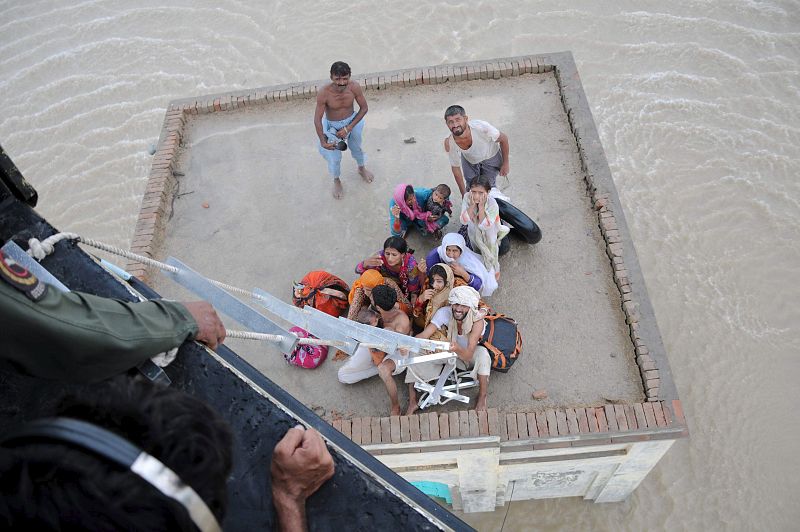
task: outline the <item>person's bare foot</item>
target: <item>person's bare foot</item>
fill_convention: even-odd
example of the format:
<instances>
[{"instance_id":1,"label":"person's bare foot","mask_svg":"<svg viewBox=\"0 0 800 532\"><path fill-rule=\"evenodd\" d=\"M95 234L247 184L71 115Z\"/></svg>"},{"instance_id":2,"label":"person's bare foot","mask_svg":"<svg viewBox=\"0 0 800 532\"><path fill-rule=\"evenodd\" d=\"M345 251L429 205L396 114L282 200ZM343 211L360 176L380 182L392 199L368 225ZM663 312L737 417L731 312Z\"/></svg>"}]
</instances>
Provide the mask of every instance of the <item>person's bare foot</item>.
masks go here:
<instances>
[{"instance_id":1,"label":"person's bare foot","mask_svg":"<svg viewBox=\"0 0 800 532\"><path fill-rule=\"evenodd\" d=\"M499 282L500 277L500 273L499 271L494 274L497 282L498 280Z\"/></svg>"},{"instance_id":2,"label":"person's bare foot","mask_svg":"<svg viewBox=\"0 0 800 532\"><path fill-rule=\"evenodd\" d=\"M399 405L395 406L394 405L391 409L391 416L400 416L401 414L401 410Z\"/></svg>"},{"instance_id":3,"label":"person's bare foot","mask_svg":"<svg viewBox=\"0 0 800 532\"><path fill-rule=\"evenodd\" d=\"M414 403L409 403L405 414L403 415L409 416L415 413L418 409L418 405L415 401Z\"/></svg>"},{"instance_id":4,"label":"person's bare foot","mask_svg":"<svg viewBox=\"0 0 800 532\"><path fill-rule=\"evenodd\" d=\"M342 199L344 191L343 190L343 186L340 178L334 178L334 185L332 194L335 199Z\"/></svg>"},{"instance_id":5,"label":"person's bare foot","mask_svg":"<svg viewBox=\"0 0 800 532\"><path fill-rule=\"evenodd\" d=\"M477 400L475 410L478 411L486 411L487 409L487 401L486 396L479 396Z\"/></svg>"},{"instance_id":6,"label":"person's bare foot","mask_svg":"<svg viewBox=\"0 0 800 532\"><path fill-rule=\"evenodd\" d=\"M365 182L369 183L373 182L374 178L374 175L364 166L358 168L358 172L359 174Z\"/></svg>"}]
</instances>

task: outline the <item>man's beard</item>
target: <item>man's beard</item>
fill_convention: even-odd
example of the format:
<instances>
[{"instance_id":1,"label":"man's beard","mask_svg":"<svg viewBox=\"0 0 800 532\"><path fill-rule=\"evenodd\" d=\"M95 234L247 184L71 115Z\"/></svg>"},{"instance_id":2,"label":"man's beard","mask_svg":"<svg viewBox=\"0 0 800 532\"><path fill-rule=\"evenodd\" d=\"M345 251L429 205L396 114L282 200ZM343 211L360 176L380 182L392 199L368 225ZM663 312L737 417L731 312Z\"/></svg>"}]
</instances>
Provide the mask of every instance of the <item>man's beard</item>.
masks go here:
<instances>
[{"instance_id":1,"label":"man's beard","mask_svg":"<svg viewBox=\"0 0 800 532\"><path fill-rule=\"evenodd\" d=\"M455 136L460 136L464 134L465 129L460 127L455 127L451 129L451 133Z\"/></svg>"},{"instance_id":2,"label":"man's beard","mask_svg":"<svg viewBox=\"0 0 800 532\"><path fill-rule=\"evenodd\" d=\"M459 318L457 315L457 312L453 312L453 316L456 321L460 322L464 320L467 314L467 312L459 313L461 314Z\"/></svg>"}]
</instances>

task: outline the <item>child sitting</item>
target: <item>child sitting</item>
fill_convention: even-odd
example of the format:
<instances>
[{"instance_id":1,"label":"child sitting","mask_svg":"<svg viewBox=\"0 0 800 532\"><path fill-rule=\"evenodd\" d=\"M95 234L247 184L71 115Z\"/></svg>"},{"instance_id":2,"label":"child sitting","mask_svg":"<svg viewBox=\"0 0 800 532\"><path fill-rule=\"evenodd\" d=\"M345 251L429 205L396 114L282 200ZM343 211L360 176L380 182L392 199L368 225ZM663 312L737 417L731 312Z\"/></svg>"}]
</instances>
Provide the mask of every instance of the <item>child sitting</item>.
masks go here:
<instances>
[{"instance_id":1,"label":"child sitting","mask_svg":"<svg viewBox=\"0 0 800 532\"><path fill-rule=\"evenodd\" d=\"M434 232L436 237L440 239L442 235L441 228L445 226L449 220L446 214L452 215L452 204L449 200L451 190L449 186L445 184L439 184L433 189L431 194L423 206L423 210L431 213L431 219L436 222L439 227ZM441 219L444 223L438 223Z\"/></svg>"},{"instance_id":2,"label":"child sitting","mask_svg":"<svg viewBox=\"0 0 800 532\"><path fill-rule=\"evenodd\" d=\"M416 225L423 235L435 234L437 238L441 236L441 229L450 221L444 212L452 213L451 204L448 200L450 190L447 185L439 185L435 188L416 188L406 184L400 184L396 186L390 205L390 230L392 235L404 237L411 225Z\"/></svg>"}]
</instances>

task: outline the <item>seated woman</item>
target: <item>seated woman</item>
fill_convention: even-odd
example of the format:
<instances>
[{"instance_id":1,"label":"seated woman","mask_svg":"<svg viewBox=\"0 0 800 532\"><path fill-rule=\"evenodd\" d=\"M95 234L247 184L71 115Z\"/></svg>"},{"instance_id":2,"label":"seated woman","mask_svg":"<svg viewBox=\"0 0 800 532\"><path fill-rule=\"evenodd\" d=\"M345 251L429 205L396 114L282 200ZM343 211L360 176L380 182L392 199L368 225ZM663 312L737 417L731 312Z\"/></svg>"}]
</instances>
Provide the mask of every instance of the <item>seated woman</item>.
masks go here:
<instances>
[{"instance_id":1,"label":"seated woman","mask_svg":"<svg viewBox=\"0 0 800 532\"><path fill-rule=\"evenodd\" d=\"M490 197L491 186L490 179L484 175L479 175L472 180L469 190L464 196L462 203L461 223L466 225L471 248L480 253L482 261L487 270L499 281L500 272L499 258L501 240L508 235L510 228L501 223L498 204L494 198Z\"/></svg>"},{"instance_id":2,"label":"seated woman","mask_svg":"<svg viewBox=\"0 0 800 532\"><path fill-rule=\"evenodd\" d=\"M397 294L397 299L401 309L408 314L410 307L410 302L403 294L396 282L390 279L385 279L377 269L368 269L354 282L348 298L349 302L349 310L347 316L348 319L357 321L357 317L362 310L368 308L372 305L371 293L373 288L380 285L385 284L394 289Z\"/></svg>"},{"instance_id":3,"label":"seated woman","mask_svg":"<svg viewBox=\"0 0 800 532\"><path fill-rule=\"evenodd\" d=\"M361 274L370 269L374 269L380 272L383 277L395 281L412 308L415 303L421 287L423 274L419 271L413 251L409 249L406 241L400 237L394 236L386 239L382 250L358 263L355 269L356 273Z\"/></svg>"},{"instance_id":4,"label":"seated woman","mask_svg":"<svg viewBox=\"0 0 800 532\"><path fill-rule=\"evenodd\" d=\"M420 331L424 329L430 321L434 313L440 308L448 304L448 294L453 287L462 285L467 283L460 277L455 279L453 271L447 264L437 263L427 270L427 276L421 293L413 309L413 325Z\"/></svg>"},{"instance_id":5,"label":"seated woman","mask_svg":"<svg viewBox=\"0 0 800 532\"><path fill-rule=\"evenodd\" d=\"M497 282L494 276L489 273L480 257L468 247L463 236L457 233L449 233L443 236L441 245L430 252L426 258L426 264L446 263L453 271L455 277L464 280L466 284L479 291L482 296L490 296L497 288Z\"/></svg>"},{"instance_id":6,"label":"seated woman","mask_svg":"<svg viewBox=\"0 0 800 532\"><path fill-rule=\"evenodd\" d=\"M443 208L447 208L449 192L444 197L438 186L436 189L426 188L415 188L407 184L400 184L395 187L393 196L389 203L390 231L393 236L404 237L412 224L416 226L423 235L440 233L442 228L450 221L438 208L435 213L425 208L430 199L434 199L434 204Z\"/></svg>"}]
</instances>

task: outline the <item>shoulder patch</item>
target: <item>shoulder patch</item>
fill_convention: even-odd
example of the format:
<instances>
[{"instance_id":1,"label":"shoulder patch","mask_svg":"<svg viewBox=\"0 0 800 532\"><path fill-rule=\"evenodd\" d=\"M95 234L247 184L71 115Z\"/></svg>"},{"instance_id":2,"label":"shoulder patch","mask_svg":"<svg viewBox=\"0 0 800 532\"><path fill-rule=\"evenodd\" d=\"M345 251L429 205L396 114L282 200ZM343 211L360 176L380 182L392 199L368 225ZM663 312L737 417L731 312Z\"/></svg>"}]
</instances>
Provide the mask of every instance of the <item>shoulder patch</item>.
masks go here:
<instances>
[{"instance_id":1,"label":"shoulder patch","mask_svg":"<svg viewBox=\"0 0 800 532\"><path fill-rule=\"evenodd\" d=\"M40 280L28 270L10 258L4 256L0 250L0 278L13 287L22 292L33 301L39 301L46 295L48 286Z\"/></svg>"}]
</instances>

